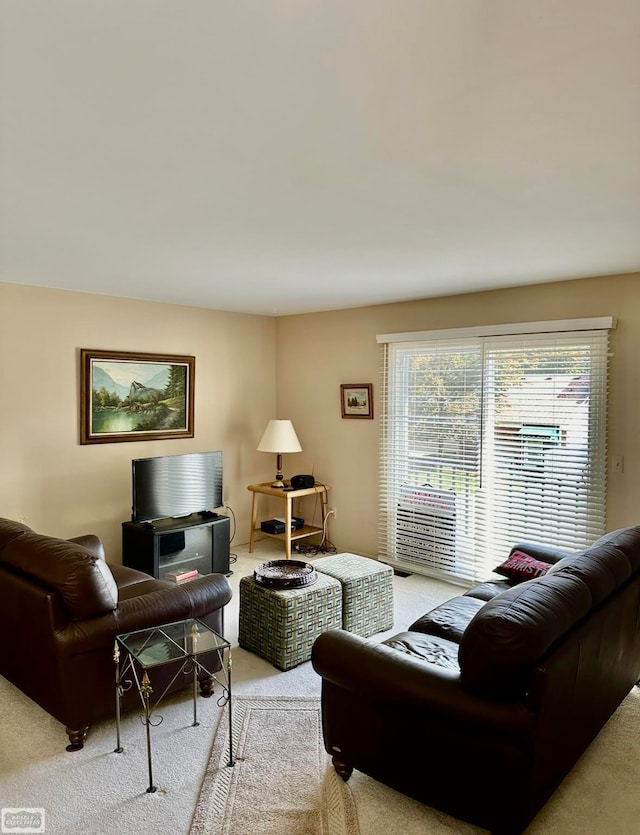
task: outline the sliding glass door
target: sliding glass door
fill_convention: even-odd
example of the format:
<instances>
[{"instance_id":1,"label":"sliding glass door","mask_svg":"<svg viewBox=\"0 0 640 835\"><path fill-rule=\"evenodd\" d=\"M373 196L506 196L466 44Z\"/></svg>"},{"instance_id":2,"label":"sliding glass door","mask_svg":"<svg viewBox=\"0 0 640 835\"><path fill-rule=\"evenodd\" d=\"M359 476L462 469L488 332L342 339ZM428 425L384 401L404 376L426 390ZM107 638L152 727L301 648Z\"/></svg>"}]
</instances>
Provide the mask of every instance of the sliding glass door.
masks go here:
<instances>
[{"instance_id":1,"label":"sliding glass door","mask_svg":"<svg viewBox=\"0 0 640 835\"><path fill-rule=\"evenodd\" d=\"M381 558L403 564L406 568L467 583L482 578L503 559L516 541L529 540L572 550L585 547L604 531L605 515L607 331L588 331L392 342L384 344L383 427L381 453Z\"/></svg>"}]
</instances>

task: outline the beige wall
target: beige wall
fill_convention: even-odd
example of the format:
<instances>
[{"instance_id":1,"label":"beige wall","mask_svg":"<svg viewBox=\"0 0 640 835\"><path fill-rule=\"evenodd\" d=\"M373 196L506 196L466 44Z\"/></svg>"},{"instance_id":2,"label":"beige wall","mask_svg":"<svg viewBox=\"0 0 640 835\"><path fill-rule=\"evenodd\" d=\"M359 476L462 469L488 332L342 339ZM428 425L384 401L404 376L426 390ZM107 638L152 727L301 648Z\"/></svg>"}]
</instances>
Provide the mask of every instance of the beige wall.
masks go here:
<instances>
[{"instance_id":1,"label":"beige wall","mask_svg":"<svg viewBox=\"0 0 640 835\"><path fill-rule=\"evenodd\" d=\"M113 562L121 560L121 522L131 517L131 458L219 449L224 450L225 498L237 516L239 542L248 539L250 497L245 485L271 476L270 459L255 450L267 420L275 414L275 319L0 283L0 390L1 394L0 441L0 516L24 520L37 531L64 537L91 531L100 535ZM195 355L195 438L180 440L79 445L79 348L124 350Z\"/></svg>"},{"instance_id":2,"label":"beige wall","mask_svg":"<svg viewBox=\"0 0 640 835\"><path fill-rule=\"evenodd\" d=\"M377 554L378 478L379 350L375 338L378 333L549 319L612 315L619 321L612 335L609 454L624 456L624 473L609 473L608 528L640 522L640 437L638 432L640 353L640 275L588 279L412 302L275 319L0 283L0 429L0 516L25 520L37 530L63 537L90 531L102 536L111 559L120 560L120 522L130 517L130 458L222 448L225 454L225 498L237 518L237 544L248 540L250 497L245 485L273 477L276 457L257 452L255 448L269 417L292 418L304 452L284 457L285 475L310 472L331 486L329 504L337 508L337 520L330 525L330 537L340 550ZM87 348L192 354L196 356L196 399L195 438L181 441L119 443L83 446L79 445L79 348ZM374 421L340 419L339 384L345 382L373 382L376 412ZM308 521L319 521L319 508L309 499L299 510ZM277 505L263 509L271 515L282 508Z\"/></svg>"},{"instance_id":3,"label":"beige wall","mask_svg":"<svg viewBox=\"0 0 640 835\"><path fill-rule=\"evenodd\" d=\"M500 323L612 315L618 320L618 328L613 332L610 382L609 455L624 455L624 473L609 473L609 497L606 520L609 528L640 522L640 434L637 429L640 410L640 274L623 276L595 278L317 314L282 317L277 321L277 371L279 416L293 419L304 451L285 462L286 474L314 471L317 478L331 485L329 504L337 509L337 520L330 525L330 537L339 549L373 555L377 554L378 478L378 421L341 419L339 388L341 383L373 382L377 413L379 401L379 352L375 334Z\"/></svg>"}]
</instances>

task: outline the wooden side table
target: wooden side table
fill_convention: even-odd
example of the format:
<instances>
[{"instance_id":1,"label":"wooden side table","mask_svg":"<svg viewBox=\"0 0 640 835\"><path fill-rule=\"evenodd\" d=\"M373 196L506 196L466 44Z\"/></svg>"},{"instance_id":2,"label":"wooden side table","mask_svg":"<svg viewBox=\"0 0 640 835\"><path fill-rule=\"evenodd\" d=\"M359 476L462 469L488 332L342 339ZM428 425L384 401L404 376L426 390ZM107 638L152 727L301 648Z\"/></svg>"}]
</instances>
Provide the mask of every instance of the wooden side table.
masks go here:
<instances>
[{"instance_id":1,"label":"wooden side table","mask_svg":"<svg viewBox=\"0 0 640 835\"><path fill-rule=\"evenodd\" d=\"M285 542L285 559L291 559L291 544L293 540L305 538L323 532L323 528L307 525L295 530L291 531L292 507L294 499L316 494L320 496L322 520L326 525L327 511L327 498L328 486L316 483L314 487L295 490L285 490L281 488L274 488L270 482L250 485L246 488L253 494L252 502L251 523L249 550L252 554L256 530L263 536L278 539ZM256 528L258 512L258 497L261 495L277 498L285 501L285 531L281 534L271 534L260 530ZM285 481L285 486L289 485Z\"/></svg>"}]
</instances>

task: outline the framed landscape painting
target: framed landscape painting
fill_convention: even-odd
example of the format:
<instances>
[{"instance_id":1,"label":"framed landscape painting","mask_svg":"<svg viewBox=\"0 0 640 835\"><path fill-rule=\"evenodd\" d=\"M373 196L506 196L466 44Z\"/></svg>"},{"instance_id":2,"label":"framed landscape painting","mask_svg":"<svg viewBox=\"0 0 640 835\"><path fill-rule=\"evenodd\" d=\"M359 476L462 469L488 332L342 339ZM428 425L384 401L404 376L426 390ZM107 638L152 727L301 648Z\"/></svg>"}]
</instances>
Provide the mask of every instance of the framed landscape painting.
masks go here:
<instances>
[{"instance_id":1,"label":"framed landscape painting","mask_svg":"<svg viewBox=\"0 0 640 835\"><path fill-rule=\"evenodd\" d=\"M341 406L343 418L352 418L373 419L372 384L341 384Z\"/></svg>"},{"instance_id":2,"label":"framed landscape painting","mask_svg":"<svg viewBox=\"0 0 640 835\"><path fill-rule=\"evenodd\" d=\"M80 436L81 444L182 438L194 437L194 391L195 357L187 356L81 349Z\"/></svg>"}]
</instances>

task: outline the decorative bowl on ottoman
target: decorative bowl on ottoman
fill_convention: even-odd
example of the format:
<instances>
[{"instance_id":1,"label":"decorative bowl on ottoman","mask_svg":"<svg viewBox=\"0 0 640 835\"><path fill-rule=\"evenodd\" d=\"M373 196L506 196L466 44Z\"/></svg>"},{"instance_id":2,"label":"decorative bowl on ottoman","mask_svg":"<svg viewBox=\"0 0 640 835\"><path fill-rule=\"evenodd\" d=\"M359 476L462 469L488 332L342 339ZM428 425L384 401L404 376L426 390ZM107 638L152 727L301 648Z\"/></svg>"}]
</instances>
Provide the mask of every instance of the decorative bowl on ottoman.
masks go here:
<instances>
[{"instance_id":1,"label":"decorative bowl on ottoman","mask_svg":"<svg viewBox=\"0 0 640 835\"><path fill-rule=\"evenodd\" d=\"M280 559L263 563L254 569L254 580L260 585L273 589L298 588L311 585L316 582L317 578L316 570L312 564L294 560L284 560Z\"/></svg>"}]
</instances>

